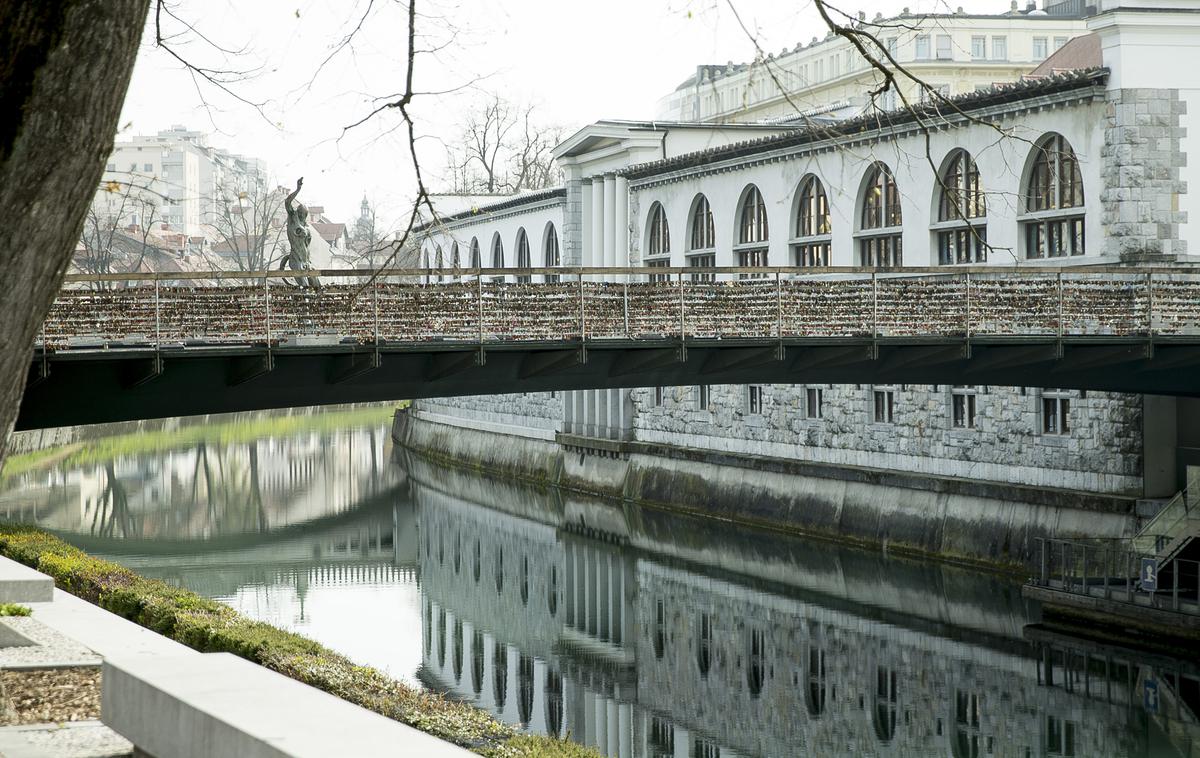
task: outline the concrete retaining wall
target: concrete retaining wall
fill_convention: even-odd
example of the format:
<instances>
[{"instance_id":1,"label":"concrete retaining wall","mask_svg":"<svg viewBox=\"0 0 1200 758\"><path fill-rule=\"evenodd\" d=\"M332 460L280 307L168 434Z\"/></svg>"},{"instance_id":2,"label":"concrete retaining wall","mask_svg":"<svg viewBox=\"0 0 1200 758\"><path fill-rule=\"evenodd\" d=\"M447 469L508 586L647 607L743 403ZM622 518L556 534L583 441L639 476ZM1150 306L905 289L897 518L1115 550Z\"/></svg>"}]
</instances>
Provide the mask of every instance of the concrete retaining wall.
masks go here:
<instances>
[{"instance_id":1,"label":"concrete retaining wall","mask_svg":"<svg viewBox=\"0 0 1200 758\"><path fill-rule=\"evenodd\" d=\"M950 478L684 448L650 443L606 441L563 435L553 442L441 424L400 411L394 427L394 441L416 452L446 462L594 494L618 497L661 508L875 546L1012 569L1035 566L1038 558L1036 537L1118 537L1131 535L1137 525L1133 498L1042 488L1029 488Z\"/></svg>"}]
</instances>

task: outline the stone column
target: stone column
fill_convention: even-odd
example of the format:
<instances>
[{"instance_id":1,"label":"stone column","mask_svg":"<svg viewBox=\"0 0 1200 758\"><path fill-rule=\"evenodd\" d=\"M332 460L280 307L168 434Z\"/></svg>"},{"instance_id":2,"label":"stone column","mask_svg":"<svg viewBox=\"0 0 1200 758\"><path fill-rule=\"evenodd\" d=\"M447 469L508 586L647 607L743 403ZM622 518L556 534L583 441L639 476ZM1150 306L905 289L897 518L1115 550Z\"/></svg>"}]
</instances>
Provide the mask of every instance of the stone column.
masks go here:
<instances>
[{"instance_id":1,"label":"stone column","mask_svg":"<svg viewBox=\"0 0 1200 758\"><path fill-rule=\"evenodd\" d=\"M593 178L591 198L591 249L590 254L586 256L584 266L602 266L604 245L605 219L605 192L602 178Z\"/></svg>"},{"instance_id":2,"label":"stone column","mask_svg":"<svg viewBox=\"0 0 1200 758\"><path fill-rule=\"evenodd\" d=\"M614 265L621 267L629 267L630 238L629 220L629 195L628 180L623 176L616 176L615 181L615 223L616 227L615 234L616 238L615 259ZM626 279L622 275L621 280Z\"/></svg>"},{"instance_id":3,"label":"stone column","mask_svg":"<svg viewBox=\"0 0 1200 758\"><path fill-rule=\"evenodd\" d=\"M593 184L591 179L582 179L581 184L582 204L582 254L580 259L581 265L589 265L593 255L593 220L594 216L593 209Z\"/></svg>"},{"instance_id":4,"label":"stone column","mask_svg":"<svg viewBox=\"0 0 1200 758\"><path fill-rule=\"evenodd\" d=\"M605 176L603 182L604 204L604 217L603 261L602 266L611 267L616 265L616 243L618 231L617 227L616 198L616 177L610 174ZM605 276L606 281L612 277Z\"/></svg>"}]
</instances>

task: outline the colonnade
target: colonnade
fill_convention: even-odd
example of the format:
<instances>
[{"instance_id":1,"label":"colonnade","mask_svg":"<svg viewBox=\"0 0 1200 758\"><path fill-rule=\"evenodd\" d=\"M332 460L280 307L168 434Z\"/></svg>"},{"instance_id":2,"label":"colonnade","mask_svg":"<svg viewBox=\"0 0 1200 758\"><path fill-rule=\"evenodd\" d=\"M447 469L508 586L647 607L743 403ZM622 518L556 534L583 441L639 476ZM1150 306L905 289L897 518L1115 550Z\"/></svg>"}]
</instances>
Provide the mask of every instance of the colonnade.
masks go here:
<instances>
[{"instance_id":1,"label":"colonnade","mask_svg":"<svg viewBox=\"0 0 1200 758\"><path fill-rule=\"evenodd\" d=\"M633 583L631 562L618 551L603 543L593 543L582 538L572 538L564 541L566 572L565 588L566 626L588 637L620 647L631 640L632 628L631 609L626 595Z\"/></svg>"},{"instance_id":2,"label":"colonnade","mask_svg":"<svg viewBox=\"0 0 1200 758\"><path fill-rule=\"evenodd\" d=\"M563 430L568 433L591 437L611 439L625 439L632 426L633 418L632 405L628 389L604 389L600 390L578 390L566 392L563 400L564 424Z\"/></svg>"},{"instance_id":3,"label":"colonnade","mask_svg":"<svg viewBox=\"0 0 1200 758\"><path fill-rule=\"evenodd\" d=\"M629 266L629 191L628 180L623 176L610 173L582 179L583 266Z\"/></svg>"}]
</instances>

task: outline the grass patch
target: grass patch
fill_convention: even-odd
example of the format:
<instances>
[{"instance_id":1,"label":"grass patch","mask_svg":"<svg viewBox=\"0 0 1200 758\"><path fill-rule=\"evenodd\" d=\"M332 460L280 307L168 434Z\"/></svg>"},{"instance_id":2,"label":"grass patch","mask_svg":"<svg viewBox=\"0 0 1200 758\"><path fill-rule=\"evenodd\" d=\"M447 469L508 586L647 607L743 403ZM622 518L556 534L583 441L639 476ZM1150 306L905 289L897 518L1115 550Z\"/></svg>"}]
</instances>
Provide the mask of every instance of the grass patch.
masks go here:
<instances>
[{"instance_id":1,"label":"grass patch","mask_svg":"<svg viewBox=\"0 0 1200 758\"><path fill-rule=\"evenodd\" d=\"M597 753L569 742L518 734L478 708L407 686L374 669L364 667L308 638L248 619L226 605L159 581L144 578L113 562L97 559L45 532L30 526L0 524L0 554L51 575L59 588L201 652L229 652L381 714L491 758L599 758Z\"/></svg>"},{"instance_id":2,"label":"grass patch","mask_svg":"<svg viewBox=\"0 0 1200 758\"><path fill-rule=\"evenodd\" d=\"M389 423L397 408L407 407L409 400L398 403L358 409L301 415L260 416L250 420L231 420L216 424L197 424L169 430L141 431L104 437L60 447L53 447L7 458L0 473L0 480L53 464L65 466L91 465L125 456L167 451L192 446L200 442L223 445L246 442L270 436L283 436L305 432L327 432L362 426Z\"/></svg>"},{"instance_id":3,"label":"grass patch","mask_svg":"<svg viewBox=\"0 0 1200 758\"><path fill-rule=\"evenodd\" d=\"M9 603L2 603L0 606L0 617L11 617L15 616L20 617L29 616L32 612L30 608L19 604Z\"/></svg>"}]
</instances>

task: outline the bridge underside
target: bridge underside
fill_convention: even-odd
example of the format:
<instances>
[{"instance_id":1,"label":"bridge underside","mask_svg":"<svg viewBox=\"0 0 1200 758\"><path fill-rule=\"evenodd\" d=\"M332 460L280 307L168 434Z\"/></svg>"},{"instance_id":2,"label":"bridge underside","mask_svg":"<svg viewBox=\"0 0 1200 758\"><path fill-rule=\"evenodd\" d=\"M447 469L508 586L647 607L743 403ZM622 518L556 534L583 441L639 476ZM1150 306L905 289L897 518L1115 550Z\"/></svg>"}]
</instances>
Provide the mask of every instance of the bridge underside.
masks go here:
<instances>
[{"instance_id":1,"label":"bridge underside","mask_svg":"<svg viewBox=\"0 0 1200 758\"><path fill-rule=\"evenodd\" d=\"M666 341L655 340L549 343L450 344L433 342L372 348L359 345L281 346L269 350L261 345L186 346L160 352L144 348L77 349L35 354L16 430L128 420L291 407L429 397L625 387L755 383L928 384L1033 386L1200 397L1200 346L1194 338L1177 341L1113 337L1070 337L1063 340L1007 337L989 339L787 339Z\"/></svg>"}]
</instances>

